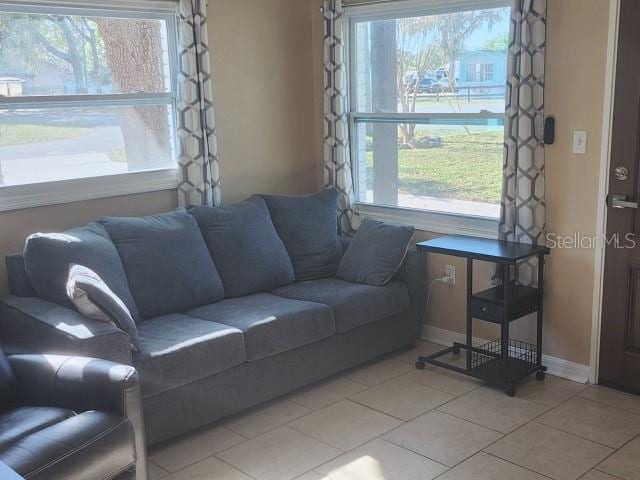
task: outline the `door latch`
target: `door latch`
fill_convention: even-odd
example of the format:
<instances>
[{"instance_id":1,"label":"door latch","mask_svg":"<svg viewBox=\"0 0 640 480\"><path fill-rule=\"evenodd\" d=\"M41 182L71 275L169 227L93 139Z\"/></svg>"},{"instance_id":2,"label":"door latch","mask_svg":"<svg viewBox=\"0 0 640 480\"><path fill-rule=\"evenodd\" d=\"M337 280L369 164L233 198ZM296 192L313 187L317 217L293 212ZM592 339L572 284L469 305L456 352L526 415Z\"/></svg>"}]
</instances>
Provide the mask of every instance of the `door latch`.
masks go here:
<instances>
[{"instance_id":1,"label":"door latch","mask_svg":"<svg viewBox=\"0 0 640 480\"><path fill-rule=\"evenodd\" d=\"M627 195L623 194L609 194L607 202L610 208L626 209L624 208L639 209L639 203L637 202L627 200Z\"/></svg>"}]
</instances>

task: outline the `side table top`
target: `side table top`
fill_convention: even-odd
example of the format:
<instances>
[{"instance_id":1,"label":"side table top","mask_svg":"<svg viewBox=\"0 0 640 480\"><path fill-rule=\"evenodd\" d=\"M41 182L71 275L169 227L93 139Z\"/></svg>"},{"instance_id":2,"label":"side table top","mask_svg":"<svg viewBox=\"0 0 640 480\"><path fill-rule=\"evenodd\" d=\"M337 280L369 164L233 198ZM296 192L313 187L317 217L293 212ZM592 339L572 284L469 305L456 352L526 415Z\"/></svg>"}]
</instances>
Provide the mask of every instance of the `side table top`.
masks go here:
<instances>
[{"instance_id":1,"label":"side table top","mask_svg":"<svg viewBox=\"0 0 640 480\"><path fill-rule=\"evenodd\" d=\"M456 235L437 237L439 238L417 243L417 250L448 255L489 261L499 263L512 263L523 259L542 254L546 255L550 254L550 249L543 245L536 245L475 237Z\"/></svg>"}]
</instances>

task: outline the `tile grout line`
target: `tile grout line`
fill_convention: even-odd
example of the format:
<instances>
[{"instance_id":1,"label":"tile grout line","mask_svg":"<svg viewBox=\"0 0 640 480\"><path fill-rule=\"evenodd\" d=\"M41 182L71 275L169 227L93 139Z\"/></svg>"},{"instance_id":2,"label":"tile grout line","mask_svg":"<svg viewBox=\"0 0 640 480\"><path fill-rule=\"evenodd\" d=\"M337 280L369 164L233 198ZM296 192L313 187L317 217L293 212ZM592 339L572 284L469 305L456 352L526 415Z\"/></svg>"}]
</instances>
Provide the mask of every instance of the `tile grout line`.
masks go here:
<instances>
[{"instance_id":1,"label":"tile grout line","mask_svg":"<svg viewBox=\"0 0 640 480\"><path fill-rule=\"evenodd\" d=\"M595 466L592 468L606 474L611 475L617 478L621 478L616 475L613 475L608 472L601 470L600 471L597 467L603 463L622 449L635 440L639 438L640 438L640 434L638 434L627 442L617 449L614 449L614 450L611 454L606 457Z\"/></svg>"},{"instance_id":2,"label":"tile grout line","mask_svg":"<svg viewBox=\"0 0 640 480\"><path fill-rule=\"evenodd\" d=\"M563 405L578 396L582 392L578 392L555 406L538 415L519 427L483 448L481 451L485 453L517 466L534 472L545 477L550 478L546 475L512 461L491 453L486 450L509 435L510 435L532 423L536 423L540 425L547 426L536 421L536 420L550 411ZM584 440L580 437L571 434L567 432L561 432L576 438ZM595 465L582 475L583 477L590 470L595 468ZM548 427L560 432L562 431ZM600 464L600 461L596 466ZM615 451L611 454L615 453Z\"/></svg>"}]
</instances>

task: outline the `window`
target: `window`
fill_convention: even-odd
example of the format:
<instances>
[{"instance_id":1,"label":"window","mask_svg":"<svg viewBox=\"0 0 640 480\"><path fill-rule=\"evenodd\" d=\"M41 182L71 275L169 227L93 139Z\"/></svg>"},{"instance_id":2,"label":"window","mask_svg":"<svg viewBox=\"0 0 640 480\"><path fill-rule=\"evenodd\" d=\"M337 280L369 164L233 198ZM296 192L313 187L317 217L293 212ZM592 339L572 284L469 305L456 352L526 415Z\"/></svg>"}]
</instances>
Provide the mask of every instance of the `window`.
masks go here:
<instances>
[{"instance_id":1,"label":"window","mask_svg":"<svg viewBox=\"0 0 640 480\"><path fill-rule=\"evenodd\" d=\"M509 32L509 8L504 1L487 0L435 2L427 6L422 2L407 1L390 4L347 8L349 21L349 79L351 143L356 198L364 209L369 205L497 219L501 195L507 51L505 46ZM479 87L477 82L490 82Z\"/></svg>"},{"instance_id":2,"label":"window","mask_svg":"<svg viewBox=\"0 0 640 480\"><path fill-rule=\"evenodd\" d=\"M494 80L494 71L492 63L485 63L481 64L479 63L477 64L468 64L466 67L467 78L467 82L489 82Z\"/></svg>"},{"instance_id":3,"label":"window","mask_svg":"<svg viewBox=\"0 0 640 480\"><path fill-rule=\"evenodd\" d=\"M70 7L68 2L57 7L48 7L45 3L0 5L0 195L14 187L99 177L103 183L116 176L119 184L124 183L121 175L143 172L170 172L175 185L176 159L175 145L176 51L176 14L172 3L138 2L135 8L127 8L123 2L98 9Z\"/></svg>"}]
</instances>

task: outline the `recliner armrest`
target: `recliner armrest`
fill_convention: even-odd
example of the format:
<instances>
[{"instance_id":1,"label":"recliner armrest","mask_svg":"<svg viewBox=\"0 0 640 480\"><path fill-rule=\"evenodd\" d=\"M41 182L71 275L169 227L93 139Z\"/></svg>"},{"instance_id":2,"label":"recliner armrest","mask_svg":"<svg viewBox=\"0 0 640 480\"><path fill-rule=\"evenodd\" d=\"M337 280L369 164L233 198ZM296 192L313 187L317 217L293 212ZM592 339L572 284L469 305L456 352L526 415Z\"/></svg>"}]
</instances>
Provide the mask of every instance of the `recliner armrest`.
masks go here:
<instances>
[{"instance_id":1,"label":"recliner armrest","mask_svg":"<svg viewBox=\"0 0 640 480\"><path fill-rule=\"evenodd\" d=\"M136 478L146 478L146 462L145 437L139 376L134 367L94 358L53 355L9 355L8 360L15 378L15 390L19 403L61 407L79 411L93 410L118 414L128 418L134 429L137 459L136 464Z\"/></svg>"},{"instance_id":2,"label":"recliner armrest","mask_svg":"<svg viewBox=\"0 0 640 480\"><path fill-rule=\"evenodd\" d=\"M80 355L105 359L127 364L131 364L130 340L127 334L112 324L89 319L77 312L37 297L21 297L10 295L0 300L0 339L7 354L22 353L39 353L71 355Z\"/></svg>"}]
</instances>

